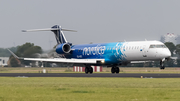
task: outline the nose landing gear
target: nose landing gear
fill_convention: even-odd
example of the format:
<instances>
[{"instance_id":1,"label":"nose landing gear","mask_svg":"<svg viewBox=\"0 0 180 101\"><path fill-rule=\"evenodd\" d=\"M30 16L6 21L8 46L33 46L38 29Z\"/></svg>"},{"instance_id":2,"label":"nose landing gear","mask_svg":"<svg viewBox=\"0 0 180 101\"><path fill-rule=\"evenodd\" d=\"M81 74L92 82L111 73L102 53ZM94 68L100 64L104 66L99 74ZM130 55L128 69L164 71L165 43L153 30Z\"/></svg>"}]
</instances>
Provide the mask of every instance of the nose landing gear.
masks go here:
<instances>
[{"instance_id":1,"label":"nose landing gear","mask_svg":"<svg viewBox=\"0 0 180 101\"><path fill-rule=\"evenodd\" d=\"M165 69L164 62L165 59L162 59L160 62L160 69Z\"/></svg>"}]
</instances>

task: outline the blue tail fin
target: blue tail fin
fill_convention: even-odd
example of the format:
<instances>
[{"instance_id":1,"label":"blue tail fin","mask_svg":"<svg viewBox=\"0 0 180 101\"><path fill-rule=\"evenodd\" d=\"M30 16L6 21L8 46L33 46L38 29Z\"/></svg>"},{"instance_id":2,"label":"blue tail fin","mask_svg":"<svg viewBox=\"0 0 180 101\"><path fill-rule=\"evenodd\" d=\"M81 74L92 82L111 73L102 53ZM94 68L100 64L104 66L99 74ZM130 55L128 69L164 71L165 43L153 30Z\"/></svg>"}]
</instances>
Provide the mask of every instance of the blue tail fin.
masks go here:
<instances>
[{"instance_id":1,"label":"blue tail fin","mask_svg":"<svg viewBox=\"0 0 180 101\"><path fill-rule=\"evenodd\" d=\"M50 28L55 29L50 31L54 32L55 36L56 39L58 44L67 43L67 41L62 31L61 26L56 25ZM58 30L55 30L56 29Z\"/></svg>"}]
</instances>

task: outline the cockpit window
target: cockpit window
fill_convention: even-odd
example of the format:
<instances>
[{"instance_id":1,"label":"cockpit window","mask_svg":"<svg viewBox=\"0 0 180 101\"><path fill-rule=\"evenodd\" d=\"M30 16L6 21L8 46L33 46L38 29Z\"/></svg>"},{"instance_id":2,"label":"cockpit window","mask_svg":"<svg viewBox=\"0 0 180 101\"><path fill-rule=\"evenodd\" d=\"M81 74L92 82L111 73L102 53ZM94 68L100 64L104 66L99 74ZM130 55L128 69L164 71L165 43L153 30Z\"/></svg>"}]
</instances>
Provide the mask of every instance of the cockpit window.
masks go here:
<instances>
[{"instance_id":1,"label":"cockpit window","mask_svg":"<svg viewBox=\"0 0 180 101\"><path fill-rule=\"evenodd\" d=\"M164 45L150 45L149 49L150 48L168 48Z\"/></svg>"},{"instance_id":2,"label":"cockpit window","mask_svg":"<svg viewBox=\"0 0 180 101\"><path fill-rule=\"evenodd\" d=\"M149 49L150 48L155 48L155 45L150 45Z\"/></svg>"}]
</instances>

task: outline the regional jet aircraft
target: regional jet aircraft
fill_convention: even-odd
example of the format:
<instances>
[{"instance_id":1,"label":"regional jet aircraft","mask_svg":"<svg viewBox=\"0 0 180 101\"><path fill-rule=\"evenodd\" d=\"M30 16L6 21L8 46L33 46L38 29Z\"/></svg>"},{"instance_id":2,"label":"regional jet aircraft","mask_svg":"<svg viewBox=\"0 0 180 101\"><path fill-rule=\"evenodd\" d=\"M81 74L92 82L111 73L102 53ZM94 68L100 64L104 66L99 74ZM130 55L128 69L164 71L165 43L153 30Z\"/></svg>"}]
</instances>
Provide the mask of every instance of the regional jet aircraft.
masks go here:
<instances>
[{"instance_id":1,"label":"regional jet aircraft","mask_svg":"<svg viewBox=\"0 0 180 101\"><path fill-rule=\"evenodd\" d=\"M23 30L23 32L38 31L50 31L54 32L55 36L57 42L56 51L60 56L61 54L61 58L55 58L51 59L47 58L48 59L42 58L21 58L17 56L9 50L16 58L26 60L35 61L48 62L52 62L57 63L55 62L67 63L71 63L77 66L85 66L85 73L93 73L93 68L90 66L105 66L112 67L111 69L111 73L119 73L120 71L119 67L117 66L126 65L129 63L138 63L148 61L160 61L160 69L164 69L165 68L164 63L164 61L169 59L171 55L170 51L169 50L162 42L156 41L140 41L124 42L104 43L91 44L73 45L74 44L68 42L65 37L63 33L63 31L75 31L73 30L62 29L61 26L56 25L52 27L44 29L26 30Z\"/></svg>"}]
</instances>

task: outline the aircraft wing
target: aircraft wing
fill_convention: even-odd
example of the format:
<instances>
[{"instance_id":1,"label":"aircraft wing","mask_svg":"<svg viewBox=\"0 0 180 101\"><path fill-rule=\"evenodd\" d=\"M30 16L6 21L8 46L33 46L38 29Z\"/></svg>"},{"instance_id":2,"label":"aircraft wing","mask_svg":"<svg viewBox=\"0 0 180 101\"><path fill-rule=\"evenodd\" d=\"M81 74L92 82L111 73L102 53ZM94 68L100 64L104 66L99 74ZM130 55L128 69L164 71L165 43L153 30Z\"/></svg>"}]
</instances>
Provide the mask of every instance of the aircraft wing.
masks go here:
<instances>
[{"instance_id":1,"label":"aircraft wing","mask_svg":"<svg viewBox=\"0 0 180 101\"><path fill-rule=\"evenodd\" d=\"M42 61L47 62L55 62L68 63L84 63L95 64L99 61L103 61L105 59L73 59L59 58L51 58L53 59L45 58L23 58L24 60L35 61L39 61L44 62Z\"/></svg>"},{"instance_id":2,"label":"aircraft wing","mask_svg":"<svg viewBox=\"0 0 180 101\"><path fill-rule=\"evenodd\" d=\"M8 50L15 58L29 61L38 61L45 62L49 62L56 63L54 62L67 63L75 63L82 64L80 63L84 64L82 63L87 64L96 64L98 62L104 62L104 59L77 59L71 58L73 59L59 58L25 58L19 57L10 50L8 48Z\"/></svg>"}]
</instances>

